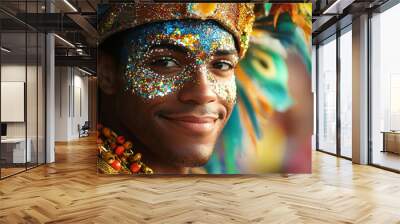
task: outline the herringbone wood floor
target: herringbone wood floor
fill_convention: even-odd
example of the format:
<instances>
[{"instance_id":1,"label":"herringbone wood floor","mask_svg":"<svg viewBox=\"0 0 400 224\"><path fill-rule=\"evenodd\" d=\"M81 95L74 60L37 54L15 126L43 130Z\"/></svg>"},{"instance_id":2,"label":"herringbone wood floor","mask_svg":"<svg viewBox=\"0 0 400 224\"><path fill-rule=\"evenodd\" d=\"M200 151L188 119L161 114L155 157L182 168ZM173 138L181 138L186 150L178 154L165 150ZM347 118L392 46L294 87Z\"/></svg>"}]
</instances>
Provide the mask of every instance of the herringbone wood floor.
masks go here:
<instances>
[{"instance_id":1,"label":"herringbone wood floor","mask_svg":"<svg viewBox=\"0 0 400 224\"><path fill-rule=\"evenodd\" d=\"M285 177L279 175L220 177L142 177L116 176L112 177L98 176L95 169L94 138L87 138L81 141L57 145L57 160L55 164L40 167L7 179L0 181L0 223L172 223L375 223L400 223L400 175L371 167L354 165L349 161L317 152L313 153L313 175L292 175Z\"/></svg>"}]
</instances>

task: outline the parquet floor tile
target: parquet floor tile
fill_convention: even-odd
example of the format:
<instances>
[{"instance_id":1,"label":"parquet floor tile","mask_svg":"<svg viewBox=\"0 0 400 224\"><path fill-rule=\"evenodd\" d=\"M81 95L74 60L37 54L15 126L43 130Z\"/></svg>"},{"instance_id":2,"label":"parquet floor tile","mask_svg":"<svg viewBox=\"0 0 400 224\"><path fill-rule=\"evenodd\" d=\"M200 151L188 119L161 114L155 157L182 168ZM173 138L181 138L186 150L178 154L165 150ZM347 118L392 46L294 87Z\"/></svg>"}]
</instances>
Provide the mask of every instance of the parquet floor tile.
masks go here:
<instances>
[{"instance_id":1,"label":"parquet floor tile","mask_svg":"<svg viewBox=\"0 0 400 224\"><path fill-rule=\"evenodd\" d=\"M400 175L368 166L355 165L348 161L318 152L313 152L313 173L285 177L281 175L218 177L192 176L188 177L168 176L142 177L97 175L95 165L96 155L94 138L89 137L66 144L56 144L56 163L42 166L0 181L0 223L165 223L316 223L400 223Z\"/></svg>"}]
</instances>

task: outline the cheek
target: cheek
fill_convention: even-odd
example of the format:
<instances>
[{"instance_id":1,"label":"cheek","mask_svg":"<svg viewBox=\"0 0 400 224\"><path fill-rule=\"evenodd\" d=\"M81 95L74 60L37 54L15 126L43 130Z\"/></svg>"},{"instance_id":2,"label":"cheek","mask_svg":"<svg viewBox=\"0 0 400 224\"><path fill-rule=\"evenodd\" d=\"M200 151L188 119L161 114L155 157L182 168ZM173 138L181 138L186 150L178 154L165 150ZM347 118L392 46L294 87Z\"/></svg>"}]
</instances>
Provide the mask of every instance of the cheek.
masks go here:
<instances>
[{"instance_id":1,"label":"cheek","mask_svg":"<svg viewBox=\"0 0 400 224\"><path fill-rule=\"evenodd\" d=\"M231 106L232 106L236 103L237 93L237 89L235 80L235 76L233 74L230 79L220 80L216 79L212 74L208 74L207 77L208 82L212 89L219 98L225 101Z\"/></svg>"},{"instance_id":2,"label":"cheek","mask_svg":"<svg viewBox=\"0 0 400 224\"><path fill-rule=\"evenodd\" d=\"M120 118L120 120L132 133L136 133L141 136L146 136L146 134L140 134L142 133L146 133L145 129L152 121L154 114L153 108L160 104L164 100L151 99L153 100L143 100L143 98L139 96L128 93L121 93L120 97L116 98L117 106L116 116Z\"/></svg>"}]
</instances>

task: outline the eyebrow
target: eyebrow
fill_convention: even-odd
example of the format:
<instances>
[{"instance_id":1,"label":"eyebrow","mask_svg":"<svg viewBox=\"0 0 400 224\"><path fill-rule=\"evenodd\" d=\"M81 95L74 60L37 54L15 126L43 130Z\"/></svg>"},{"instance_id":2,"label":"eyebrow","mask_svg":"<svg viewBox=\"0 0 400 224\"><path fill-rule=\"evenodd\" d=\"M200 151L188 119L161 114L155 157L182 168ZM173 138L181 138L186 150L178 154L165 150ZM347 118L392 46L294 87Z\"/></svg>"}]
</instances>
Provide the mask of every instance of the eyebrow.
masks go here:
<instances>
[{"instance_id":1,"label":"eyebrow","mask_svg":"<svg viewBox=\"0 0 400 224\"><path fill-rule=\"evenodd\" d=\"M167 42L162 42L159 44L154 45L150 48L153 49L167 49L183 53L184 54L188 53L189 51L189 49L183 46L178 45L169 43ZM235 54L239 54L238 53L236 49L220 49L222 50L217 50L217 51L213 53L213 55L218 56L223 56Z\"/></svg>"},{"instance_id":2,"label":"eyebrow","mask_svg":"<svg viewBox=\"0 0 400 224\"><path fill-rule=\"evenodd\" d=\"M186 53L188 52L188 49L183 46L181 46L169 43L161 43L159 44L154 45L150 48L153 49L167 49L180 52L185 54Z\"/></svg>"},{"instance_id":3,"label":"eyebrow","mask_svg":"<svg viewBox=\"0 0 400 224\"><path fill-rule=\"evenodd\" d=\"M236 54L238 53L236 49L232 49L230 50L218 50L213 54L216 56L224 56L229 55Z\"/></svg>"}]
</instances>

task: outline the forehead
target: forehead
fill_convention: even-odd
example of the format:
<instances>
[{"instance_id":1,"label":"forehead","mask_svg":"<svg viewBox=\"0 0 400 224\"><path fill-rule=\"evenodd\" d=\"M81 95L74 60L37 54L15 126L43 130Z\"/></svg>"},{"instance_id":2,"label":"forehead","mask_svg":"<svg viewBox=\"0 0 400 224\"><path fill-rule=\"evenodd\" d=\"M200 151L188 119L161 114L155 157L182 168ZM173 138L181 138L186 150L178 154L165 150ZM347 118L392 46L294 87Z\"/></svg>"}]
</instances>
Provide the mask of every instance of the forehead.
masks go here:
<instances>
[{"instance_id":1,"label":"forehead","mask_svg":"<svg viewBox=\"0 0 400 224\"><path fill-rule=\"evenodd\" d=\"M209 53L216 50L222 49L231 50L236 49L234 37L227 31L217 23L215 21L187 20L176 20L174 21L167 21L159 23L155 23L137 28L130 31L127 35L127 39L130 45L135 45L144 48L167 43L181 46L192 51L200 50Z\"/></svg>"}]
</instances>

